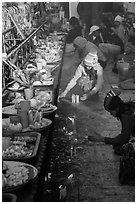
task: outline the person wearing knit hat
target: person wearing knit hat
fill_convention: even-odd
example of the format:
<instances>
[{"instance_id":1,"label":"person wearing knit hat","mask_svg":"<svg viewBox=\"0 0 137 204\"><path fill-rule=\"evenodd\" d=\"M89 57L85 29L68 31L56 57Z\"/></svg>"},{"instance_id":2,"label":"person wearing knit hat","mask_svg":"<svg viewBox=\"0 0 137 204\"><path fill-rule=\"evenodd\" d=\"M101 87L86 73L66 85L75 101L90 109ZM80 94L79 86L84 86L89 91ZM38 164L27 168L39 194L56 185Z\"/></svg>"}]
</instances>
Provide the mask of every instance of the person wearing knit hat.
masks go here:
<instances>
[{"instance_id":1,"label":"person wearing knit hat","mask_svg":"<svg viewBox=\"0 0 137 204\"><path fill-rule=\"evenodd\" d=\"M104 137L98 134L95 136L90 136L88 137L89 141L100 142L104 142L104 143L113 145L114 151L117 154L121 154L122 145L128 143L131 137L131 136L135 137L135 102L131 101L125 102L119 97L120 93L120 91L119 90L115 91L116 90L110 90L106 95L104 101L104 106L105 110L109 112L112 116L117 118L120 121L121 125L121 132L118 136L109 138L110 137Z\"/></svg>"},{"instance_id":2,"label":"person wearing knit hat","mask_svg":"<svg viewBox=\"0 0 137 204\"><path fill-rule=\"evenodd\" d=\"M97 52L95 48L92 48L81 63L76 70L76 71L73 77L68 84L66 88L59 97L59 99L65 97L72 88L77 85L82 89L82 96L80 96L80 100L83 101L87 100L89 98L94 95L99 94L97 93L101 90L103 83L103 69L99 63L98 64L98 59Z\"/></svg>"},{"instance_id":3,"label":"person wearing knit hat","mask_svg":"<svg viewBox=\"0 0 137 204\"><path fill-rule=\"evenodd\" d=\"M104 69L106 65L106 58L102 52L96 45L91 42L87 41L86 38L85 38L78 36L74 41L73 43L75 47L78 51L79 55L79 57L83 60L85 56L89 53L92 48L93 48L97 51L98 61Z\"/></svg>"},{"instance_id":4,"label":"person wearing knit hat","mask_svg":"<svg viewBox=\"0 0 137 204\"><path fill-rule=\"evenodd\" d=\"M85 65L89 66L90 67L91 67L97 64L98 62L98 58L96 49L92 48L85 58L84 61Z\"/></svg>"}]
</instances>

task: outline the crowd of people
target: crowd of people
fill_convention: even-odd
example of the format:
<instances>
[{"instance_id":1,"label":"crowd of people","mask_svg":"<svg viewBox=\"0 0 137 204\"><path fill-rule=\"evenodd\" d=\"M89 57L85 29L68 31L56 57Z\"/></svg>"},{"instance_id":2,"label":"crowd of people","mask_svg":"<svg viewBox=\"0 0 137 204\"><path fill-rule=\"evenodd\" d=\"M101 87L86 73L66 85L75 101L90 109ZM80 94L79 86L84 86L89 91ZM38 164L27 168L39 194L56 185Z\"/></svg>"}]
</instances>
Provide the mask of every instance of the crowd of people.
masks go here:
<instances>
[{"instance_id":1,"label":"crowd of people","mask_svg":"<svg viewBox=\"0 0 137 204\"><path fill-rule=\"evenodd\" d=\"M66 54L70 54L77 52L80 59L80 62L77 68L73 77L67 85L64 91L60 94L59 99L65 97L71 89L75 86L81 88L81 92L80 101L84 101L92 98L92 96L98 95L98 94L102 88L103 82L103 72L106 66L110 59L111 59L114 65L112 70L113 72L115 68L119 57L125 55L125 50L127 49L127 45L131 45L131 49L135 49L135 33L134 35L135 29L134 24L129 28L128 33L124 26L124 19L121 15L116 15L112 24L109 20L105 17L99 25L91 25L89 28L89 33L85 33L86 28L86 24L82 24L80 20L74 16L69 19L69 23L70 27L66 40ZM121 124L121 133L117 137L113 138L106 138L99 135L94 137L95 136L89 136L90 141L104 142L107 144L113 145L115 152L119 153L121 148L123 144L129 142L131 136L134 136L135 130L135 119L134 108L130 108L134 106L134 104L124 102L120 97L119 98L120 93L115 93L114 90L107 93L104 102L104 108L113 116L120 120ZM86 20L84 21L88 24Z\"/></svg>"},{"instance_id":2,"label":"crowd of people","mask_svg":"<svg viewBox=\"0 0 137 204\"><path fill-rule=\"evenodd\" d=\"M90 64L90 71L91 73L92 68L96 70L98 66L102 67L103 70L104 70L106 66L110 61L110 59L113 66L112 71L116 73L118 73L117 67L117 63L119 59L124 57L127 50L127 48L131 50L131 49L134 50L135 46L135 39L134 41L135 36L134 34L135 30L134 25L127 29L124 25L124 19L122 16L118 15L114 17L113 23L109 21L108 17L103 17L101 22L100 25L91 25L87 34L84 32L87 30L84 23L81 23L81 20L75 17L74 16L69 19L69 28L68 33L66 37L66 48L65 53L66 55L70 55L74 53L75 52L77 52L80 60L80 64L78 68L82 66L83 63L85 63L85 59L90 55L90 60L93 61L95 60L96 62ZM95 83L95 79L93 84L98 82L98 72L96 72L96 81ZM62 97L66 96L66 89L61 95L60 97ZM97 92L99 92L102 87L102 83L99 83L100 85ZM96 50L96 61L95 59L95 55L93 54ZM91 90L95 87L90 85ZM85 101L88 97L84 97ZM74 75L74 77L72 81L74 81L75 77ZM103 71L102 72L102 77L103 79ZM75 74L76 76L77 74L77 70ZM70 83L67 89L67 91L69 86L70 88ZM81 97L82 101L83 97ZM102 79L100 80L103 81Z\"/></svg>"}]
</instances>

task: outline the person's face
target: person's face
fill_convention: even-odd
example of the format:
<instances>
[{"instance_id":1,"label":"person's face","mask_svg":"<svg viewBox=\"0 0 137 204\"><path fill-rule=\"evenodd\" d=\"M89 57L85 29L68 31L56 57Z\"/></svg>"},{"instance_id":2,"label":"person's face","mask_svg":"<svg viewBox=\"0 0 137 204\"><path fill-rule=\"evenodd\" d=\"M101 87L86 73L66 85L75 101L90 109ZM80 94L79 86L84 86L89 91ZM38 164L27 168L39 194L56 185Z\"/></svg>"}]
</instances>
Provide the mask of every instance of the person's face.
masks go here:
<instances>
[{"instance_id":1,"label":"person's face","mask_svg":"<svg viewBox=\"0 0 137 204\"><path fill-rule=\"evenodd\" d=\"M90 65L85 65L84 67L88 70L89 70L93 67Z\"/></svg>"},{"instance_id":2,"label":"person's face","mask_svg":"<svg viewBox=\"0 0 137 204\"><path fill-rule=\"evenodd\" d=\"M96 66L94 65L98 62L98 58L95 56L93 56L90 62L92 66Z\"/></svg>"},{"instance_id":3,"label":"person's face","mask_svg":"<svg viewBox=\"0 0 137 204\"><path fill-rule=\"evenodd\" d=\"M98 37L100 35L100 31L98 30L93 32L93 36Z\"/></svg>"}]
</instances>

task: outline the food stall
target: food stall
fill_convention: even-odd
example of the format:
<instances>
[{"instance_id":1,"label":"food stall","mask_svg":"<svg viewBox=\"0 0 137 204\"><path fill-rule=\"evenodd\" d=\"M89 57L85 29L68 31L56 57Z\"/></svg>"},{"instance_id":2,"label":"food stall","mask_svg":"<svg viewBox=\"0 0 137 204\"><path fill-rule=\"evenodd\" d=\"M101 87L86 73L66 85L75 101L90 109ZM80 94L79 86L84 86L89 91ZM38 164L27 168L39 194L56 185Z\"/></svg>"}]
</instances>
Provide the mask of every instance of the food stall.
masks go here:
<instances>
[{"instance_id":1,"label":"food stall","mask_svg":"<svg viewBox=\"0 0 137 204\"><path fill-rule=\"evenodd\" d=\"M49 28L51 22L48 17L37 26L30 26L29 21L21 23L15 21L16 14L19 15L20 9L24 15L20 16L25 19L24 5L19 5L17 8L16 6L5 8L5 6L3 11L10 23L6 25L7 21L4 21L6 29L3 30L2 35L3 39L2 48L3 53L2 56L2 165L2 170L3 176L2 181L2 191L3 201L11 194L15 195L14 199L18 202L30 202L41 201L45 180L47 177L50 160L50 154L52 139L52 133L54 125L55 114L57 109L57 101L64 53L65 45L65 33L56 31L51 33ZM27 25L26 29L22 26ZM30 11L27 6L28 12Z\"/></svg>"}]
</instances>

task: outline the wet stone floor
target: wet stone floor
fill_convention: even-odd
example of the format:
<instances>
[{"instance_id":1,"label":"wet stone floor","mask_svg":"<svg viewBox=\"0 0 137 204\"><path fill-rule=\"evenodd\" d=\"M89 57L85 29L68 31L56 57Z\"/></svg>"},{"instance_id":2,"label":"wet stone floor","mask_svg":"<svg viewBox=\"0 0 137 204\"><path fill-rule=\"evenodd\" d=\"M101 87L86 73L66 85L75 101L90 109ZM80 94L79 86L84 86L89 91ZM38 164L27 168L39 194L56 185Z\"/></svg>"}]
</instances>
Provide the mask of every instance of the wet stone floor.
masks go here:
<instances>
[{"instance_id":1,"label":"wet stone floor","mask_svg":"<svg viewBox=\"0 0 137 204\"><path fill-rule=\"evenodd\" d=\"M72 104L70 95L58 103L58 109L56 113L51 154L50 167L47 180L45 183L45 194L44 201L57 202L135 202L135 187L126 185L124 186L120 185L118 178L120 156L114 154L112 146L101 143L88 142L87 135L95 135L98 133L104 136L111 137L115 137L120 131L120 126L119 122L104 110L103 104L104 96L110 89L110 85L116 85L118 82L118 76L111 71L110 65L104 69L104 86L97 100L88 101L77 104ZM64 90L64 88L72 76L76 68L75 59L73 55L72 59L65 59L61 81L61 89ZM134 99L135 94L134 90L126 91L121 92L121 98L124 100ZM74 90L70 93L72 94Z\"/></svg>"}]
</instances>

